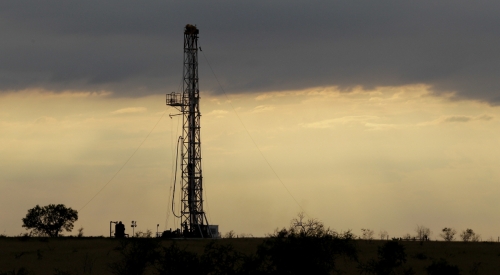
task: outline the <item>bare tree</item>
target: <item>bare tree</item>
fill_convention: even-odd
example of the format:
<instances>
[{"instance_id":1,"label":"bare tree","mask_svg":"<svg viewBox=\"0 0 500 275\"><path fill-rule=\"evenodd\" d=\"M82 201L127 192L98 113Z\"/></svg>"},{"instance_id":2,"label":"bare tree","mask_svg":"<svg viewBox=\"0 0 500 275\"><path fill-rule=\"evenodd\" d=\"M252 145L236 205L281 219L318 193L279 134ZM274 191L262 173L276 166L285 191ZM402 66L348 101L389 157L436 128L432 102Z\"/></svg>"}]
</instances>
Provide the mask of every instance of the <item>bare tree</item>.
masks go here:
<instances>
[{"instance_id":1,"label":"bare tree","mask_svg":"<svg viewBox=\"0 0 500 275\"><path fill-rule=\"evenodd\" d=\"M303 221L305 217L305 216L304 212L301 212L297 214L297 218L293 218L290 223L291 223L290 227L303 227Z\"/></svg>"},{"instance_id":2,"label":"bare tree","mask_svg":"<svg viewBox=\"0 0 500 275\"><path fill-rule=\"evenodd\" d=\"M362 232L362 239L367 240L373 240L374 232L373 230L369 229L362 228L361 230Z\"/></svg>"},{"instance_id":3,"label":"bare tree","mask_svg":"<svg viewBox=\"0 0 500 275\"><path fill-rule=\"evenodd\" d=\"M381 230L379 233L379 235L381 240L384 240L388 239L388 232L384 230Z\"/></svg>"},{"instance_id":4,"label":"bare tree","mask_svg":"<svg viewBox=\"0 0 500 275\"><path fill-rule=\"evenodd\" d=\"M465 242L478 242L480 239L480 235L475 233L473 230L468 228L469 229L464 230L460 235L461 239Z\"/></svg>"},{"instance_id":5,"label":"bare tree","mask_svg":"<svg viewBox=\"0 0 500 275\"><path fill-rule=\"evenodd\" d=\"M85 228L81 227L78 229L78 233L77 237L81 238L82 236L83 238L84 232L83 231L84 229Z\"/></svg>"},{"instance_id":6,"label":"bare tree","mask_svg":"<svg viewBox=\"0 0 500 275\"><path fill-rule=\"evenodd\" d=\"M323 223L316 219L310 219L304 220L305 214L302 212L297 215L297 218L292 219L290 227L290 233L294 234L298 234L307 237L319 237L328 234L332 233L332 230L328 228L325 228Z\"/></svg>"},{"instance_id":7,"label":"bare tree","mask_svg":"<svg viewBox=\"0 0 500 275\"><path fill-rule=\"evenodd\" d=\"M452 228L448 228L444 227L446 228L442 229L443 234L442 232L440 235L445 241L453 241L454 239L454 235L456 234L456 230Z\"/></svg>"},{"instance_id":8,"label":"bare tree","mask_svg":"<svg viewBox=\"0 0 500 275\"><path fill-rule=\"evenodd\" d=\"M418 225L417 226L415 230L417 234L417 236L416 236L419 241L425 241L429 240L429 238L432 233L430 229L424 226Z\"/></svg>"},{"instance_id":9,"label":"bare tree","mask_svg":"<svg viewBox=\"0 0 500 275\"><path fill-rule=\"evenodd\" d=\"M224 234L223 238L235 238L236 236L235 232L232 230L230 230L230 231L225 234Z\"/></svg>"}]
</instances>

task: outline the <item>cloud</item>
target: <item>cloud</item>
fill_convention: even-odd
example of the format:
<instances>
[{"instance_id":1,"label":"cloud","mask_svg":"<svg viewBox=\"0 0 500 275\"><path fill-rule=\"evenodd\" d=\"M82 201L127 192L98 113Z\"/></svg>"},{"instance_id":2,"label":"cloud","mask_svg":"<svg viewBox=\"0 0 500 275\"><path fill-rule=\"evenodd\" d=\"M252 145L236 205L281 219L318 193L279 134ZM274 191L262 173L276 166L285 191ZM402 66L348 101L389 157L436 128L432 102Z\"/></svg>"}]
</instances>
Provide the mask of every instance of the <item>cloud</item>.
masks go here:
<instances>
[{"instance_id":1,"label":"cloud","mask_svg":"<svg viewBox=\"0 0 500 275\"><path fill-rule=\"evenodd\" d=\"M127 107L129 108L124 108L120 109L110 112L111 114L116 115L127 114L138 113L142 113L147 111L147 108L143 107Z\"/></svg>"},{"instance_id":2,"label":"cloud","mask_svg":"<svg viewBox=\"0 0 500 275\"><path fill-rule=\"evenodd\" d=\"M393 124L389 124L371 123L366 123L365 126L369 128L369 130L377 131L386 130L395 129L399 128L398 125Z\"/></svg>"},{"instance_id":3,"label":"cloud","mask_svg":"<svg viewBox=\"0 0 500 275\"><path fill-rule=\"evenodd\" d=\"M275 109L275 107L270 105L261 105L254 107L254 108L252 112L255 113L267 112L271 111Z\"/></svg>"},{"instance_id":4,"label":"cloud","mask_svg":"<svg viewBox=\"0 0 500 275\"><path fill-rule=\"evenodd\" d=\"M473 117L465 116L448 116L450 117L443 118L442 122L444 123L455 122L468 122L473 119L471 118Z\"/></svg>"},{"instance_id":5,"label":"cloud","mask_svg":"<svg viewBox=\"0 0 500 275\"><path fill-rule=\"evenodd\" d=\"M208 116L214 116L219 117L217 118L223 117L229 112L225 110L213 110L206 114Z\"/></svg>"},{"instance_id":6,"label":"cloud","mask_svg":"<svg viewBox=\"0 0 500 275\"><path fill-rule=\"evenodd\" d=\"M494 117L489 115L481 115L483 116L479 116L474 119L478 120L482 120L487 121L494 119Z\"/></svg>"},{"instance_id":7,"label":"cloud","mask_svg":"<svg viewBox=\"0 0 500 275\"><path fill-rule=\"evenodd\" d=\"M69 2L62 0L50 0L42 6L35 0L21 1L5 1L0 4L0 28L3 42L0 46L0 90L19 90L36 87L57 91L70 90L104 90L113 92L114 96L137 97L177 90L182 74L182 53L183 26L188 23L197 24L200 30L200 45L204 50L200 56L201 90L220 92L219 81L228 93L247 93L302 89L321 86L336 86L343 90L358 86L366 88L420 84L429 85L436 94L453 93L456 98L486 101L493 105L500 104L500 83L497 78L500 67L500 35L500 2L491 0L475 2L445 0L399 1L392 0L372 1L310 1L306 6L300 1L262 1L240 2L229 5L223 1L186 1L178 2L145 0L140 3L130 0ZM206 60L210 62L219 80L213 78Z\"/></svg>"},{"instance_id":8,"label":"cloud","mask_svg":"<svg viewBox=\"0 0 500 275\"><path fill-rule=\"evenodd\" d=\"M420 123L419 122L418 126L424 126L441 124L450 123L466 123L476 121L489 121L493 119L494 119L494 117L489 115L471 116L459 115L454 115L450 116L443 116L431 121Z\"/></svg>"},{"instance_id":9,"label":"cloud","mask_svg":"<svg viewBox=\"0 0 500 275\"><path fill-rule=\"evenodd\" d=\"M57 122L57 119L53 117L45 116L44 116L37 118L34 122L34 124L53 124Z\"/></svg>"},{"instance_id":10,"label":"cloud","mask_svg":"<svg viewBox=\"0 0 500 275\"><path fill-rule=\"evenodd\" d=\"M453 116L443 117L440 119L441 123L467 122L474 121L482 120L483 121L488 121L493 119L493 117L489 115L483 115L479 116L474 116L476 117L470 116Z\"/></svg>"},{"instance_id":11,"label":"cloud","mask_svg":"<svg viewBox=\"0 0 500 275\"><path fill-rule=\"evenodd\" d=\"M308 128L313 128L322 129L334 127L336 125L343 125L352 123L356 123L364 125L368 127L373 127L376 125L381 125L383 124L378 124L366 123L369 121L378 119L380 118L376 116L372 116L364 115L362 116L347 116L338 118L322 120L320 121L304 124L302 124L303 127Z\"/></svg>"}]
</instances>

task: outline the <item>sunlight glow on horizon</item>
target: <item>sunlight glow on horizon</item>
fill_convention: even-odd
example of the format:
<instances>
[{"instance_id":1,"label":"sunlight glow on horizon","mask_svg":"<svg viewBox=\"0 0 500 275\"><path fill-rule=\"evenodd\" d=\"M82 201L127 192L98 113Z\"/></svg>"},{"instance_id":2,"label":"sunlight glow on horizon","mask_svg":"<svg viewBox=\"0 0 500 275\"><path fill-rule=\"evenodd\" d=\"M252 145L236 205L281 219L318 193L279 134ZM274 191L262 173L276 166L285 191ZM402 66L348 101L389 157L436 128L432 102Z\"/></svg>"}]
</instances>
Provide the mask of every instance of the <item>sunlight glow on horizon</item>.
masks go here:
<instances>
[{"instance_id":1,"label":"sunlight glow on horizon","mask_svg":"<svg viewBox=\"0 0 500 275\"><path fill-rule=\"evenodd\" d=\"M235 115L229 100L259 147L290 191L310 216L322 220L326 225L339 230L353 229L357 235L362 227L388 231L391 237L413 232L416 224L425 225L435 232L432 238L436 239L440 230L446 226L460 230L471 227L485 238L495 235L500 222L491 219L500 205L496 198L500 195L498 167L500 163L499 109L477 101L454 100L451 95L435 96L425 84L399 87L382 87L367 91L359 87L348 91L340 91L334 87L319 87L298 91L279 91L258 94L220 95L201 93L201 132L204 182L210 222L219 225L222 233L229 231L263 236L276 228L285 226L301 210L283 188L265 163ZM0 145L2 174L0 180L2 234L15 235L26 231L21 226L21 218L36 204L62 203L77 210L89 200L111 177L142 141L164 111L176 113L166 106L163 95L134 98L116 98L107 92L73 92L55 93L35 89L0 95ZM175 141L180 132L178 117L166 116L115 180L80 213L74 229L84 226L86 235L106 235L110 220L137 220L139 230L174 227L171 214L166 224Z\"/></svg>"}]
</instances>

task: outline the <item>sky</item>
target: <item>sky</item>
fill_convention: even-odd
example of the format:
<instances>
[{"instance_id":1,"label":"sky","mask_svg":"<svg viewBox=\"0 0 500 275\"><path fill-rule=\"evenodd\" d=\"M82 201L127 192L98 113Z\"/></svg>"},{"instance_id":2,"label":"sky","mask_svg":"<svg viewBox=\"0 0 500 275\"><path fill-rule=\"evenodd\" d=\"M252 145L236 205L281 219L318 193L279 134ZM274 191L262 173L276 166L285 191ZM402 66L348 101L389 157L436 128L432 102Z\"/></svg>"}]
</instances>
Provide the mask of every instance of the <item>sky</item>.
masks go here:
<instances>
[{"instance_id":1,"label":"sky","mask_svg":"<svg viewBox=\"0 0 500 275\"><path fill-rule=\"evenodd\" d=\"M206 211L210 222L219 225L220 231L263 236L285 225L301 211L339 231L351 230L358 235L363 227L394 236L413 234L417 225L428 226L433 232L432 238L438 238L441 228L473 229L485 239L500 237L498 215L499 178L499 92L500 4L496 1L467 2L463 1L253 1L249 2L217 1L55 1L1 1L0 7L0 234L15 235L26 232L20 220L37 204L62 203L80 212L74 229L83 227L86 235L109 235L109 221L138 222L137 230L162 230L178 226L170 211L176 138L181 134L176 110L165 105L165 94L181 91L184 25L191 23L199 27L202 155Z\"/></svg>"}]
</instances>

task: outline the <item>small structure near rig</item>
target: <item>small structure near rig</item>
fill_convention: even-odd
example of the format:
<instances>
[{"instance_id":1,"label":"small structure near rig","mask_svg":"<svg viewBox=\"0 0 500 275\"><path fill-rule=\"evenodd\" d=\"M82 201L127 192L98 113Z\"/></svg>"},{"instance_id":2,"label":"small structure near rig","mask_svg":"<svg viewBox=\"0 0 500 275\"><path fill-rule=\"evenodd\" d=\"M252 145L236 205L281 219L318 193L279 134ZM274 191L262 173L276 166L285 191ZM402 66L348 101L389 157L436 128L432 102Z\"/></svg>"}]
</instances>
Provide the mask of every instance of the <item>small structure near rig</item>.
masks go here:
<instances>
[{"instance_id":1,"label":"small structure near rig","mask_svg":"<svg viewBox=\"0 0 500 275\"><path fill-rule=\"evenodd\" d=\"M110 237L112 237L113 233L112 228L112 224L115 224L115 229L114 234L115 238L123 238L128 237L128 234L125 234L125 226L122 222L110 221Z\"/></svg>"},{"instance_id":2,"label":"small structure near rig","mask_svg":"<svg viewBox=\"0 0 500 275\"><path fill-rule=\"evenodd\" d=\"M182 229L164 231L162 236L172 238L178 237L201 238L212 238L218 236L218 226L210 226L203 209L203 192L201 158L200 119L199 100L198 55L198 37L199 31L196 26L189 24L185 26L184 35L184 52L183 87L182 93L172 93L166 95L166 104L175 108L180 112L183 117L183 128L182 135L179 139L181 150L181 204L180 215L173 214L181 220L181 225Z\"/></svg>"}]
</instances>

